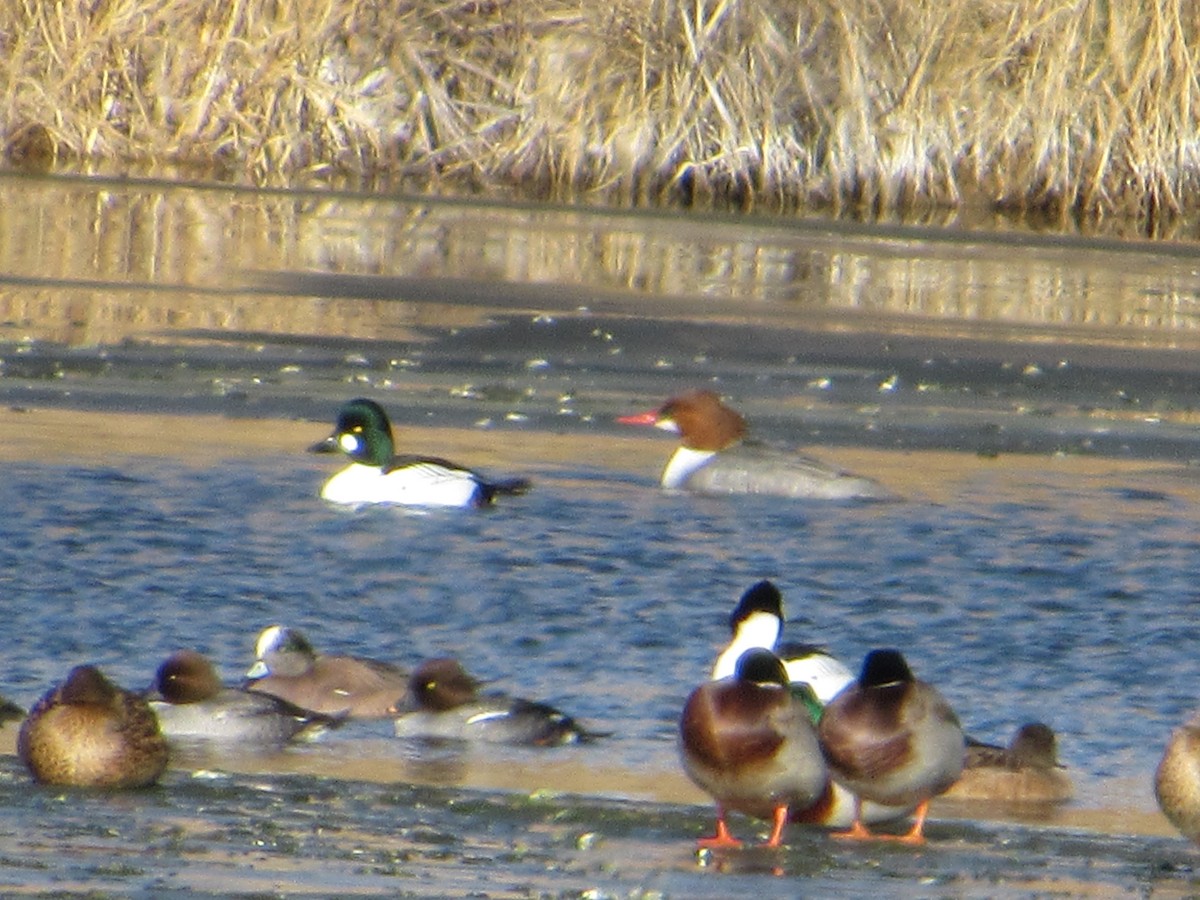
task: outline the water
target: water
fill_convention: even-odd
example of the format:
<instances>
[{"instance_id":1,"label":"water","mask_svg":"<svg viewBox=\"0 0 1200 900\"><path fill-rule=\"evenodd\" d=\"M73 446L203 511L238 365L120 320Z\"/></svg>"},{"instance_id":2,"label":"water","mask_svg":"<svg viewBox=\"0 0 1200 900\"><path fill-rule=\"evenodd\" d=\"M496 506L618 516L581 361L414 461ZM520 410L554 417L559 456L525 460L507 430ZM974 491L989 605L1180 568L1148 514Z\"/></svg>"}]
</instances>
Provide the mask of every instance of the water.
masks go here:
<instances>
[{"instance_id":1,"label":"water","mask_svg":"<svg viewBox=\"0 0 1200 900\"><path fill-rule=\"evenodd\" d=\"M964 250L881 234L845 236L716 223L698 250L696 224L468 206L341 198L337 217L314 198L0 179L7 198L0 338L0 509L1 694L28 705L73 664L91 660L127 686L145 686L163 657L181 646L209 652L231 682L249 665L257 631L278 621L302 628L323 651L356 653L404 663L450 653L501 688L554 703L610 736L591 745L549 751L430 749L392 739L387 723L358 723L282 755L180 759L158 789L117 796L35 789L13 756L0 757L0 885L6 893L410 894L417 896L714 896L797 893L868 895L1187 894L1196 856L1154 811L1149 778L1169 731L1194 706L1197 482L1190 258L1178 248L1152 262L1126 250L1120 265L1093 250L991 245ZM1043 815L941 805L926 850L848 846L793 828L789 849L695 856L691 842L711 826L711 807L678 771L673 734L684 696L709 668L739 593L765 576L785 591L791 638L822 641L851 663L874 645L901 646L919 675L938 684L976 737L1001 741L1030 718L1053 725L1080 795L1068 808ZM902 503L838 504L674 497L655 488L670 440L621 430L611 419L703 382L730 394L761 434L806 443L904 494ZM333 510L314 496L332 461L304 454L343 398L360 392L381 398L410 442L498 472L530 475L536 490L480 513ZM942 300L977 275L982 253L1012 290L1015 260L1076 291L1071 322L1053 322L1037 286L978 324ZM843 298L915 296L929 301L909 316L887 302L866 317ZM104 227L59 231L61 220L90 219ZM407 243L378 224L408 222ZM244 223L273 222L265 239Z\"/></svg>"}]
</instances>

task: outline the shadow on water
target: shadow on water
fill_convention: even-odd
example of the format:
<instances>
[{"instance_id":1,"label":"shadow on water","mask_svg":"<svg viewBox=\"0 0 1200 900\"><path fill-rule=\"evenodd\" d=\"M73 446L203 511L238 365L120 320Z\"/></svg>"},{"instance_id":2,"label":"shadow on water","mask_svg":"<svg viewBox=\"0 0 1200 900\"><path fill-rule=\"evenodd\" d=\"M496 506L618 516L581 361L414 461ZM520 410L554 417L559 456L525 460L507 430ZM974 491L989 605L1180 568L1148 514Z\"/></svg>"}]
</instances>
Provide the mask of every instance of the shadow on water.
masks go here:
<instances>
[{"instance_id":1,"label":"shadow on water","mask_svg":"<svg viewBox=\"0 0 1200 900\"><path fill-rule=\"evenodd\" d=\"M0 506L0 587L12 606L0 643L0 693L28 705L74 661L94 660L126 685L144 686L164 655L184 645L210 653L231 682L245 672L256 631L277 621L304 628L321 648L402 662L455 653L498 686L554 703L614 736L596 745L541 754L434 753L396 741L385 722L347 728L318 743L269 757L180 759L157 790L114 796L33 788L11 754L0 760L0 888L6 894L111 894L725 897L732 893L870 896L1189 895L1198 857L1155 812L1148 779L1169 729L1195 704L1196 415L1197 275L1193 248L719 219L308 193L250 193L161 184L0 178ZM1079 791L1075 803L1040 814L940 805L926 849L849 845L797 829L784 850L695 855L691 842L712 827L710 806L680 774L673 738L680 704L722 642L732 601L759 577L776 578L789 602L791 638L823 641L849 662L881 643L905 647L919 674L940 685L975 736L999 741L1030 717L1051 722ZM661 494L655 482L671 441L622 432L611 419L701 383L730 395L760 435L802 444L878 478L907 498L897 504L849 505L706 500ZM381 398L411 446L535 478L535 491L483 515L332 510L314 499L329 462L302 454L350 393Z\"/></svg>"}]
</instances>

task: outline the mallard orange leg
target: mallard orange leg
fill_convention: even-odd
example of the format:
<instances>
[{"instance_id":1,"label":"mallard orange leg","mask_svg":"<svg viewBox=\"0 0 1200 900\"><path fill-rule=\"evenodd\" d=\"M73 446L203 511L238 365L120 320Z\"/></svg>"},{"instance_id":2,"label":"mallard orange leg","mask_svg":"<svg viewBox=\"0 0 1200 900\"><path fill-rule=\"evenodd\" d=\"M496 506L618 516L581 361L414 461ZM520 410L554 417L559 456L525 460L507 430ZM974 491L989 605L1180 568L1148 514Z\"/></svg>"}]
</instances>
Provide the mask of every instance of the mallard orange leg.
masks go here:
<instances>
[{"instance_id":1,"label":"mallard orange leg","mask_svg":"<svg viewBox=\"0 0 1200 900\"><path fill-rule=\"evenodd\" d=\"M849 830L840 832L832 832L831 836L837 838L855 840L867 840L872 839L876 836L868 831L862 822L862 799L856 795L854 799L854 816L852 824Z\"/></svg>"},{"instance_id":2,"label":"mallard orange leg","mask_svg":"<svg viewBox=\"0 0 1200 900\"><path fill-rule=\"evenodd\" d=\"M773 828L769 838L765 845L766 847L775 848L781 846L783 830L788 820L788 808L786 805L776 806L774 811L773 824Z\"/></svg>"},{"instance_id":3,"label":"mallard orange leg","mask_svg":"<svg viewBox=\"0 0 1200 900\"><path fill-rule=\"evenodd\" d=\"M914 824L908 833L895 839L904 843L912 845L922 845L926 842L923 833L923 827L928 813L929 805L929 800L924 800L917 807L915 811Z\"/></svg>"},{"instance_id":4,"label":"mallard orange leg","mask_svg":"<svg viewBox=\"0 0 1200 900\"><path fill-rule=\"evenodd\" d=\"M729 848L742 846L742 842L732 836L727 827L725 809L717 805L716 833L712 837L702 838L697 841L697 846L701 848Z\"/></svg>"}]
</instances>

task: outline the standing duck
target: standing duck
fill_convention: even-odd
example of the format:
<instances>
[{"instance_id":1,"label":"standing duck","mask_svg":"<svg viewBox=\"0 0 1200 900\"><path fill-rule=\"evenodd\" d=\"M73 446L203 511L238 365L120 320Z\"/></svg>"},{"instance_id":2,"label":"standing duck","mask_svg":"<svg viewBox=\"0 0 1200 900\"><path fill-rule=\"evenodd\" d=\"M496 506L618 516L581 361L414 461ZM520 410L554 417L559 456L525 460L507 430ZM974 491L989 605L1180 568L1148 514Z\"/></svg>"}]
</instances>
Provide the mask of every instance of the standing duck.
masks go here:
<instances>
[{"instance_id":1,"label":"standing duck","mask_svg":"<svg viewBox=\"0 0 1200 900\"><path fill-rule=\"evenodd\" d=\"M149 786L158 780L168 765L168 745L145 698L112 684L95 666L85 665L72 669L64 682L47 692L34 706L20 727L16 752L37 782L54 785L121 789Z\"/></svg>"},{"instance_id":2,"label":"standing duck","mask_svg":"<svg viewBox=\"0 0 1200 900\"><path fill-rule=\"evenodd\" d=\"M876 482L843 471L800 453L771 446L748 439L746 424L742 416L722 402L717 394L708 390L696 390L672 398L656 409L617 419L620 423L656 427L679 435L681 443L666 465L661 480L663 488L710 495L759 494L796 498L835 499L891 499L893 495Z\"/></svg>"},{"instance_id":3,"label":"standing duck","mask_svg":"<svg viewBox=\"0 0 1200 900\"><path fill-rule=\"evenodd\" d=\"M863 825L862 806L864 799L890 806L917 805L913 828L899 840L914 844L924 843L923 829L930 799L948 789L958 778L964 765L965 738L957 717L936 688L915 678L900 651L880 648L867 654L858 680L826 705L817 729L821 747L832 777L855 795L854 822L842 836L861 839L873 836Z\"/></svg>"},{"instance_id":4,"label":"standing duck","mask_svg":"<svg viewBox=\"0 0 1200 900\"><path fill-rule=\"evenodd\" d=\"M746 651L738 660L733 676L702 684L689 695L680 718L679 743L683 767L691 780L715 799L717 819L715 835L699 840L700 847L733 847L741 844L728 830L727 813L731 810L774 822L766 846L779 847L790 808L806 808L820 798L826 789L827 773L810 715L804 704L793 697L782 662L767 650L757 648Z\"/></svg>"},{"instance_id":5,"label":"standing duck","mask_svg":"<svg viewBox=\"0 0 1200 900\"><path fill-rule=\"evenodd\" d=\"M327 480L321 490L321 498L340 504L389 503L417 506L480 507L490 505L498 495L523 493L529 489L529 481L519 478L496 480L488 479L476 472L440 458L411 455L395 455L391 425L382 407L372 400L361 398L348 402L340 409L332 435L308 448L315 453L344 453L352 463Z\"/></svg>"},{"instance_id":6,"label":"standing duck","mask_svg":"<svg viewBox=\"0 0 1200 900\"><path fill-rule=\"evenodd\" d=\"M792 642L780 643L784 621L783 600L779 589L770 580L761 580L745 591L730 616L731 641L716 659L711 675L714 680L732 675L737 661L746 650L756 647L770 650L779 656L785 667L790 682L809 684L821 704L827 703L848 684L855 680L850 669L819 645Z\"/></svg>"},{"instance_id":7,"label":"standing duck","mask_svg":"<svg viewBox=\"0 0 1200 900\"><path fill-rule=\"evenodd\" d=\"M481 683L470 675L456 659L444 657L427 660L417 667L410 678L408 691L393 707L396 736L404 738L471 741L545 747L582 742L597 735L584 729L571 717L546 704L492 691L480 692Z\"/></svg>"},{"instance_id":8,"label":"standing duck","mask_svg":"<svg viewBox=\"0 0 1200 900\"><path fill-rule=\"evenodd\" d=\"M331 716L358 719L388 718L393 702L407 690L408 676L402 669L389 663L355 656L318 654L303 633L278 624L263 629L256 643L256 661L246 674L246 689L276 696L302 709Z\"/></svg>"},{"instance_id":9,"label":"standing duck","mask_svg":"<svg viewBox=\"0 0 1200 900\"><path fill-rule=\"evenodd\" d=\"M782 595L771 581L763 580L750 587L741 597L730 618L731 642L718 657L711 674L714 680L731 676L738 658L747 650L757 647L773 651L783 662L794 695L805 701L815 726L819 720L823 707L844 688L855 681L855 676L843 663L819 645L780 641L784 619ZM830 779L823 795L812 805L804 809L793 807L789 812L790 821L830 828L847 828L853 823L856 798L845 788ZM868 802L862 806L863 821L870 824L892 821L910 815L915 805L889 806Z\"/></svg>"}]
</instances>

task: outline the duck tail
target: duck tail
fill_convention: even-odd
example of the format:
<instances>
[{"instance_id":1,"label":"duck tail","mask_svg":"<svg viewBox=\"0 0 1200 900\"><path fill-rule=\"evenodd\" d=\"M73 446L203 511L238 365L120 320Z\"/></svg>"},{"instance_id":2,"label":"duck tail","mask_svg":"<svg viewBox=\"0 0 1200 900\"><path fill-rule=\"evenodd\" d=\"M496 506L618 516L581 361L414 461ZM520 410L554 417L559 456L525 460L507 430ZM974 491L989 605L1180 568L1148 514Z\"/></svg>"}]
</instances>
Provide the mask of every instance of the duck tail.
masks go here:
<instances>
[{"instance_id":1,"label":"duck tail","mask_svg":"<svg viewBox=\"0 0 1200 900\"><path fill-rule=\"evenodd\" d=\"M521 495L526 493L532 488L532 483L528 478L516 477L490 481L486 484L490 497L502 495Z\"/></svg>"}]
</instances>

